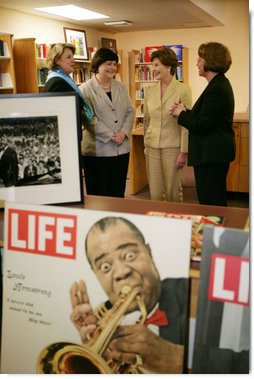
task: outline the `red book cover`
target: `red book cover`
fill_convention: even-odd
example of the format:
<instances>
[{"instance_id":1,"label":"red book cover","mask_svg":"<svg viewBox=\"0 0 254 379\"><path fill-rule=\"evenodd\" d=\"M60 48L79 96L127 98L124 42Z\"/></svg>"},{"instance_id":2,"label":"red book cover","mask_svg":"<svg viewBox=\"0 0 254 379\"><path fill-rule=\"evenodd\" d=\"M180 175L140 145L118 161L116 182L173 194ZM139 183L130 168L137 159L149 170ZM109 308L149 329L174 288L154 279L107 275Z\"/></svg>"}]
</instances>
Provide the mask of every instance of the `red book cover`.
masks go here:
<instances>
[{"instance_id":1,"label":"red book cover","mask_svg":"<svg viewBox=\"0 0 254 379\"><path fill-rule=\"evenodd\" d=\"M153 46L145 47L145 62L151 62L151 58L150 58L153 51L155 51L162 48L164 46L160 45L162 46Z\"/></svg>"}]
</instances>

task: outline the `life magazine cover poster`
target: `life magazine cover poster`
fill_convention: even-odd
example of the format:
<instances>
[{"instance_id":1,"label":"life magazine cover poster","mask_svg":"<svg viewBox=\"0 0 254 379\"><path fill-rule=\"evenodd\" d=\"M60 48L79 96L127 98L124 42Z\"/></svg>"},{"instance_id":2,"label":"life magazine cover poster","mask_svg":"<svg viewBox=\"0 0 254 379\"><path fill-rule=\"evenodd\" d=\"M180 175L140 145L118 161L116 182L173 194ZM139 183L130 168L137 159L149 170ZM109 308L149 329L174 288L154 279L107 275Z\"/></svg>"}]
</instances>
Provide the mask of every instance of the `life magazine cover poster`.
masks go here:
<instances>
[{"instance_id":1,"label":"life magazine cover poster","mask_svg":"<svg viewBox=\"0 0 254 379\"><path fill-rule=\"evenodd\" d=\"M184 365L187 336L188 293L191 231L191 221L178 220L123 213L98 211L50 206L22 204L7 202L5 208L3 274L3 308L1 370L2 374L46 374L61 373L70 374L93 373L182 373Z\"/></svg>"},{"instance_id":2,"label":"life magazine cover poster","mask_svg":"<svg viewBox=\"0 0 254 379\"><path fill-rule=\"evenodd\" d=\"M198 304L195 343L194 348L193 373L218 374L249 374L250 321L249 296L249 233L241 230L221 227L205 227L203 245L201 269L200 288Z\"/></svg>"}]
</instances>

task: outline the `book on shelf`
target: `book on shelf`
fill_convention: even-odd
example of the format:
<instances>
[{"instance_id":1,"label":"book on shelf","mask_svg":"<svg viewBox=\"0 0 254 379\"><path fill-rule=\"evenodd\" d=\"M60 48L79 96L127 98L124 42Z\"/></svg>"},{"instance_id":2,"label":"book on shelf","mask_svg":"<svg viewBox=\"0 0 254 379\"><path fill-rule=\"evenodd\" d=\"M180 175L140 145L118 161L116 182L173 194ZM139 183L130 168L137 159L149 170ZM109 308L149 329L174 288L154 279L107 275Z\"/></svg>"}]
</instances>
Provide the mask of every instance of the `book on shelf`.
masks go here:
<instances>
[{"instance_id":1,"label":"book on shelf","mask_svg":"<svg viewBox=\"0 0 254 379\"><path fill-rule=\"evenodd\" d=\"M163 45L159 46L151 46L145 47L145 62L151 62L151 54L155 51L160 49L163 48L163 47L172 49L175 53L178 61L182 61L182 57L183 45Z\"/></svg>"},{"instance_id":2,"label":"book on shelf","mask_svg":"<svg viewBox=\"0 0 254 379\"><path fill-rule=\"evenodd\" d=\"M163 48L163 45L159 45L161 46L151 46L145 47L145 62L151 62L151 54L155 51L160 49Z\"/></svg>"},{"instance_id":3,"label":"book on shelf","mask_svg":"<svg viewBox=\"0 0 254 379\"><path fill-rule=\"evenodd\" d=\"M93 58L97 50L97 48L95 47L88 47L88 57L90 62Z\"/></svg>"},{"instance_id":4,"label":"book on shelf","mask_svg":"<svg viewBox=\"0 0 254 379\"><path fill-rule=\"evenodd\" d=\"M167 217L177 219L183 219L192 221L192 228L191 251L191 261L201 261L203 235L204 225L219 226L223 226L225 220L225 216L203 215L197 215L172 213L164 212L149 211L145 214L149 215L161 217Z\"/></svg>"},{"instance_id":5,"label":"book on shelf","mask_svg":"<svg viewBox=\"0 0 254 379\"><path fill-rule=\"evenodd\" d=\"M0 56L4 56L5 55L4 52L4 41L0 39Z\"/></svg>"},{"instance_id":6,"label":"book on shelf","mask_svg":"<svg viewBox=\"0 0 254 379\"><path fill-rule=\"evenodd\" d=\"M181 64L177 66L176 73L176 79L180 81L184 80L183 79L182 72L182 66Z\"/></svg>"},{"instance_id":7,"label":"book on shelf","mask_svg":"<svg viewBox=\"0 0 254 379\"><path fill-rule=\"evenodd\" d=\"M37 58L46 58L47 54L47 47L46 43L42 43L40 44L36 44L36 54Z\"/></svg>"},{"instance_id":8,"label":"book on shelf","mask_svg":"<svg viewBox=\"0 0 254 379\"><path fill-rule=\"evenodd\" d=\"M183 49L183 45L164 45L164 47L172 49L175 53L177 57L178 62L179 61L182 61L183 57L182 55Z\"/></svg>"},{"instance_id":9,"label":"book on shelf","mask_svg":"<svg viewBox=\"0 0 254 379\"><path fill-rule=\"evenodd\" d=\"M251 333L250 322L251 318L250 311L250 264L249 233L240 229L211 227L207 226L204 229L204 235L197 311L192 373L197 374L249 374L250 366L249 360L250 352L250 337Z\"/></svg>"},{"instance_id":10,"label":"book on shelf","mask_svg":"<svg viewBox=\"0 0 254 379\"><path fill-rule=\"evenodd\" d=\"M106 327L106 346L118 324L108 322L117 316L120 324L122 319L135 329L141 315L144 323L146 319L145 308L153 308L156 303L160 303L161 308L169 317L157 333L152 330L144 334L144 345L148 334L157 340L157 344L168 346L169 342L181 345L181 360L178 364L184 365L184 351L187 346L187 335L189 292L189 243L191 235L191 223L185 219L180 225L178 221L126 213L69 208L65 207L14 203L5 202L5 215L4 247L2 333L1 360L1 372L8 374L94 373L92 363L87 366L77 351L74 345L88 349L91 341L83 344L77 326L78 320L72 310L78 311L78 304L90 302L92 309L99 309L97 335ZM110 279L113 274L112 279L115 283L109 298L105 289L105 280L101 281L101 275ZM90 230L89 239L95 237L90 257L84 245ZM121 275L122 270L129 272L122 281L114 278L116 271ZM58 357L64 349L70 352L64 356L65 365ZM127 298L128 303L122 301L132 287L131 297ZM125 294L121 292L125 285L131 286ZM157 366L166 374L165 369L157 361ZM110 309L115 310L118 303L116 313L105 313ZM119 302L124 304L124 309L120 312ZM139 362L148 371L149 365ZM102 368L100 359L97 369ZM103 254L99 251L105 246ZM99 240L100 246L96 247Z\"/></svg>"},{"instance_id":11,"label":"book on shelf","mask_svg":"<svg viewBox=\"0 0 254 379\"><path fill-rule=\"evenodd\" d=\"M44 85L47 79L48 74L49 70L47 67L42 67L41 69L37 69L38 83L38 85Z\"/></svg>"},{"instance_id":12,"label":"book on shelf","mask_svg":"<svg viewBox=\"0 0 254 379\"><path fill-rule=\"evenodd\" d=\"M151 66L148 66L144 64L145 65L141 65L135 68L135 81L149 81L154 80L154 74Z\"/></svg>"}]
</instances>

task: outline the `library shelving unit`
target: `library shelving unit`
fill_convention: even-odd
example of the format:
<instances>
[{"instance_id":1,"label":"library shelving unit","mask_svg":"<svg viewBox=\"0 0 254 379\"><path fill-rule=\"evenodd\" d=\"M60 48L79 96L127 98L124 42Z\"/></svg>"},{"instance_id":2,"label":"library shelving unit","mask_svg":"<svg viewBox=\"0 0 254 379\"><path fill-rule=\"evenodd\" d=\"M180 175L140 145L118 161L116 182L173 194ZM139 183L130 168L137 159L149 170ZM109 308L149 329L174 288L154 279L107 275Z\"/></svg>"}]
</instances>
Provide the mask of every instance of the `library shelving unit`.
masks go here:
<instances>
[{"instance_id":1,"label":"library shelving unit","mask_svg":"<svg viewBox=\"0 0 254 379\"><path fill-rule=\"evenodd\" d=\"M130 181L130 190L131 194L135 194L145 187L148 183L146 171L144 152L144 142L143 140L144 132L143 128L144 124L144 99L147 87L155 83L152 70L152 63L144 60L145 58L144 49L139 50L132 50L130 58L130 92L133 102L135 110L135 115L134 124L132 132L132 147L130 157L129 173ZM179 63L179 80L185 83L188 83L188 48L183 47L181 53L182 59Z\"/></svg>"},{"instance_id":2,"label":"library shelving unit","mask_svg":"<svg viewBox=\"0 0 254 379\"><path fill-rule=\"evenodd\" d=\"M3 48L3 55L0 56L0 94L16 94L16 87L15 70L14 66L13 45L13 35L11 34L0 33L0 38Z\"/></svg>"},{"instance_id":3,"label":"library shelving unit","mask_svg":"<svg viewBox=\"0 0 254 379\"><path fill-rule=\"evenodd\" d=\"M39 93L40 89L43 85L42 74L44 71L44 77L47 72L46 65L46 50L41 49L42 45L36 44L35 38L24 38L20 39L14 39L14 53L15 67L17 90L18 93ZM40 49L41 53L37 54Z\"/></svg>"}]
</instances>

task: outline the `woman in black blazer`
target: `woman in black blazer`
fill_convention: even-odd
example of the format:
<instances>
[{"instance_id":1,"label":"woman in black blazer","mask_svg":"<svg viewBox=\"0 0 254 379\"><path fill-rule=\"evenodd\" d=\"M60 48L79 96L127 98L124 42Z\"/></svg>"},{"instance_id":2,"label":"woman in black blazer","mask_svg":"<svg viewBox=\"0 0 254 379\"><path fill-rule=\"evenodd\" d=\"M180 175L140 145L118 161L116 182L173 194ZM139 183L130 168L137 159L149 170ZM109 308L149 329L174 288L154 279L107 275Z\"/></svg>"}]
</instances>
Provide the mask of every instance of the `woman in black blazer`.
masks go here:
<instances>
[{"instance_id":1,"label":"woman in black blazer","mask_svg":"<svg viewBox=\"0 0 254 379\"><path fill-rule=\"evenodd\" d=\"M235 156L235 140L233 128L234 102L233 90L229 81L224 75L230 67L232 62L230 53L226 46L216 42L205 43L201 44L198 51L199 57L197 61L197 66L199 71L199 75L205 77L209 83L191 110L186 110L183 104L174 104L169 113L178 118L178 123L189 130L189 145L188 164L194 167L195 177L198 197L200 204L227 206L227 202L226 179L230 162L234 160Z\"/></svg>"}]
</instances>

